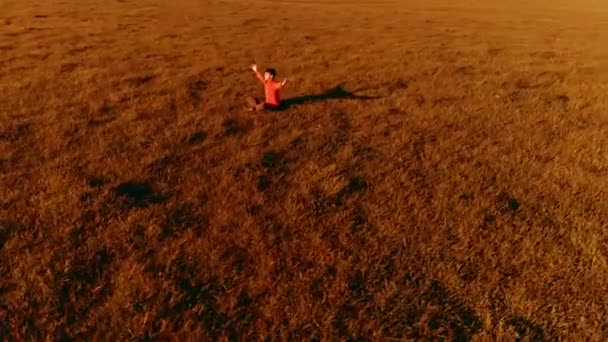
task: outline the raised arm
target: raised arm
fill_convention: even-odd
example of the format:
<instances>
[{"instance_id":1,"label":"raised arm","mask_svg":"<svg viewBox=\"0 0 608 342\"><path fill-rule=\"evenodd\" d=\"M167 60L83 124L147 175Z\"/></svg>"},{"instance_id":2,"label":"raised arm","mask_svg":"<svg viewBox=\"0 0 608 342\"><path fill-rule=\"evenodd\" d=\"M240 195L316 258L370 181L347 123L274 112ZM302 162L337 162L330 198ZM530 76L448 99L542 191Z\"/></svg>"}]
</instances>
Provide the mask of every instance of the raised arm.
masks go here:
<instances>
[{"instance_id":1,"label":"raised arm","mask_svg":"<svg viewBox=\"0 0 608 342\"><path fill-rule=\"evenodd\" d=\"M276 82L274 83L275 87L275 88L279 89L283 88L286 84L287 83L287 79L285 79L281 82Z\"/></svg>"},{"instance_id":2,"label":"raised arm","mask_svg":"<svg viewBox=\"0 0 608 342\"><path fill-rule=\"evenodd\" d=\"M255 73L257 78L263 83L264 83L264 78L262 74L258 71L257 66L255 64L251 66L251 68Z\"/></svg>"}]
</instances>

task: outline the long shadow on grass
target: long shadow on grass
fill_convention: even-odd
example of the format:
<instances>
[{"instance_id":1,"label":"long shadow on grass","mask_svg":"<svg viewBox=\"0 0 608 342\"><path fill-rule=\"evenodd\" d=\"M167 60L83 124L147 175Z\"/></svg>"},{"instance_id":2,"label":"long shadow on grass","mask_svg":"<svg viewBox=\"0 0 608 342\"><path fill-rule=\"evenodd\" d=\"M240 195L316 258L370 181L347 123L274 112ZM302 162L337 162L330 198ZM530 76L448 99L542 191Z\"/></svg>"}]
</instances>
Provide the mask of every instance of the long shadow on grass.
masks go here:
<instances>
[{"instance_id":1,"label":"long shadow on grass","mask_svg":"<svg viewBox=\"0 0 608 342\"><path fill-rule=\"evenodd\" d=\"M377 96L358 95L348 91L343 88L343 85L340 84L322 93L316 94L299 96L283 100L283 109L286 109L294 105L319 102L332 100L343 99L366 100L372 100L381 98Z\"/></svg>"}]
</instances>

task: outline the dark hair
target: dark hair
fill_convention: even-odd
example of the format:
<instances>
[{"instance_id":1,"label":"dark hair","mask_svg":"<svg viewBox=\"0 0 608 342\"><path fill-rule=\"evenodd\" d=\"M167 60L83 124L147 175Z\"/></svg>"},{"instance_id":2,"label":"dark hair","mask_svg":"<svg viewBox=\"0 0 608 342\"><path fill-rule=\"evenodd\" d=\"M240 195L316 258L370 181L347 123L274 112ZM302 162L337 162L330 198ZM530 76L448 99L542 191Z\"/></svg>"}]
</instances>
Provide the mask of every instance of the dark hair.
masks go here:
<instances>
[{"instance_id":1,"label":"dark hair","mask_svg":"<svg viewBox=\"0 0 608 342\"><path fill-rule=\"evenodd\" d=\"M274 78L275 76L276 78L276 70L272 68L269 68L264 71L268 73Z\"/></svg>"}]
</instances>

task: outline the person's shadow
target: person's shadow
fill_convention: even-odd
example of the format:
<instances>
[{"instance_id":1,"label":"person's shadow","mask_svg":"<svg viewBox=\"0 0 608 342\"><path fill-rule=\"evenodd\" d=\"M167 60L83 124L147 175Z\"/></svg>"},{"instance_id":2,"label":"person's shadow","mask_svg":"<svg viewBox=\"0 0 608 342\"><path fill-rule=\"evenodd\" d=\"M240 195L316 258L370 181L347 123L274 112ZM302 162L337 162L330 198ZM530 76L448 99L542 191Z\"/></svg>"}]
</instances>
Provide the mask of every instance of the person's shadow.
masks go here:
<instances>
[{"instance_id":1,"label":"person's shadow","mask_svg":"<svg viewBox=\"0 0 608 342\"><path fill-rule=\"evenodd\" d=\"M340 84L322 93L309 95L298 96L290 98L285 99L282 103L282 109L287 109L295 105L305 104L331 100L342 99L369 100L379 99L381 97L377 96L357 95L352 92L345 90L341 84Z\"/></svg>"}]
</instances>

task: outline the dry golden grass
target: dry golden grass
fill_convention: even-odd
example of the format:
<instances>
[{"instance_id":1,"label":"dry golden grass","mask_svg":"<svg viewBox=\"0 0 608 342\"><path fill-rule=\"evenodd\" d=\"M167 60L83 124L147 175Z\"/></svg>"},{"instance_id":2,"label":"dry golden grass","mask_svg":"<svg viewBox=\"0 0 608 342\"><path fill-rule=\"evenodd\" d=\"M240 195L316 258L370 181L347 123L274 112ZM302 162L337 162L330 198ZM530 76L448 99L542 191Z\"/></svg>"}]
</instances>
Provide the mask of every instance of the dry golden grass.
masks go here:
<instances>
[{"instance_id":1,"label":"dry golden grass","mask_svg":"<svg viewBox=\"0 0 608 342\"><path fill-rule=\"evenodd\" d=\"M0 338L19 340L234 339L432 339L485 340L521 338L608 339L608 96L608 5L598 1L459 1L437 0L382 1L142 0L64 1L1 0L0 15ZM248 66L252 63L278 68L279 76L292 79L283 98L319 95L279 113L242 113L243 96L262 92Z\"/></svg>"}]
</instances>

